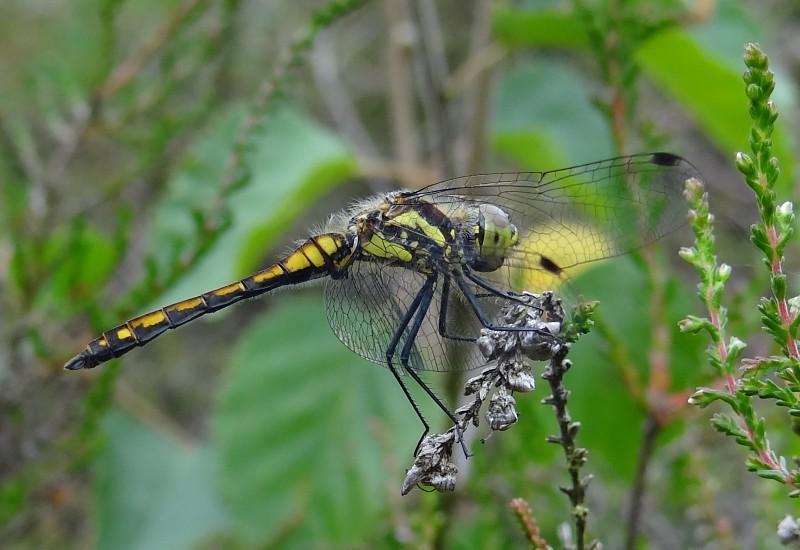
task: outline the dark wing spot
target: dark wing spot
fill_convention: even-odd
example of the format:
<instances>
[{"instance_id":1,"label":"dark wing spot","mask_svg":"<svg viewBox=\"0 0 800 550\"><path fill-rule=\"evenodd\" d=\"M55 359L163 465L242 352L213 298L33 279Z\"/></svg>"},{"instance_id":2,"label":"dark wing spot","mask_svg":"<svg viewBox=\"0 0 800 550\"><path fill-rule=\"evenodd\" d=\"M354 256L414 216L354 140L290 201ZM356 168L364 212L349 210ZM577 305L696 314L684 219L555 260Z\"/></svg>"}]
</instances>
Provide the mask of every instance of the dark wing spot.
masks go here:
<instances>
[{"instance_id":1,"label":"dark wing spot","mask_svg":"<svg viewBox=\"0 0 800 550\"><path fill-rule=\"evenodd\" d=\"M493 236L494 243L497 244L499 241L499 235L496 231Z\"/></svg>"},{"instance_id":2,"label":"dark wing spot","mask_svg":"<svg viewBox=\"0 0 800 550\"><path fill-rule=\"evenodd\" d=\"M554 274L559 275L561 274L562 270L554 261L543 255L540 255L540 265L546 270Z\"/></svg>"},{"instance_id":3,"label":"dark wing spot","mask_svg":"<svg viewBox=\"0 0 800 550\"><path fill-rule=\"evenodd\" d=\"M654 164L664 166L676 166L681 162L682 158L676 155L670 153L662 152L657 152L652 154L651 159Z\"/></svg>"}]
</instances>

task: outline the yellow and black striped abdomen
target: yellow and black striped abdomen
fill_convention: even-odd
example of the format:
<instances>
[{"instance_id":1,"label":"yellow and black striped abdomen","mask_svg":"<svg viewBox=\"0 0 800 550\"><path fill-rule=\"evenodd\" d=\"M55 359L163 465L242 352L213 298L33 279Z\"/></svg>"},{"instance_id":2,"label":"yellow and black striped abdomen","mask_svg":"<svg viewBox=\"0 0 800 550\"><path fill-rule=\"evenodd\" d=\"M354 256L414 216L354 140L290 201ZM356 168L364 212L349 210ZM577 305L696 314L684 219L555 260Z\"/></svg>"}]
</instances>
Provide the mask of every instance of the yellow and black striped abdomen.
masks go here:
<instances>
[{"instance_id":1,"label":"yellow and black striped abdomen","mask_svg":"<svg viewBox=\"0 0 800 550\"><path fill-rule=\"evenodd\" d=\"M348 265L352 253L344 235L336 233L326 233L309 238L284 259L256 273L238 281L195 297L187 299L141 315L105 332L99 337L91 341L84 350L66 363L65 368L72 370L91 368L149 342L167 330L180 326L202 315L216 311L244 299L262 294L279 287L301 283L328 275L334 275Z\"/></svg>"}]
</instances>

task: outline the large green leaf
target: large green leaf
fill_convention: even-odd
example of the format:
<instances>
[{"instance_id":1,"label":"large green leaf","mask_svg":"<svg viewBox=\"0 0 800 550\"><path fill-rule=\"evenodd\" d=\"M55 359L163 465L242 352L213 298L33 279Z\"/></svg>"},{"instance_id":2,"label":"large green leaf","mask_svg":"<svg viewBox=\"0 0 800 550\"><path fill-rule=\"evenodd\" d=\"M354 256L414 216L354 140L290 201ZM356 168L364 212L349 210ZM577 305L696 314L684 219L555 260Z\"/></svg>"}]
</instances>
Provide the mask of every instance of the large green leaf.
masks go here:
<instances>
[{"instance_id":1,"label":"large green leaf","mask_svg":"<svg viewBox=\"0 0 800 550\"><path fill-rule=\"evenodd\" d=\"M246 273L256 270L264 255L264 251L272 248L278 238L285 233L287 226L291 227L307 207L339 184L347 181L358 175L358 165L353 157L343 156L318 163L304 179L298 183L294 191L283 199L280 205L274 209L274 213L269 219L254 227L241 247L237 267L239 273Z\"/></svg>"},{"instance_id":2,"label":"large green leaf","mask_svg":"<svg viewBox=\"0 0 800 550\"><path fill-rule=\"evenodd\" d=\"M631 479L633 475L641 433L642 414L625 387L619 370L609 360L605 352L607 345L596 331L575 345L571 353L575 366L568 374L568 387L574 391L569 405L576 419L583 421L584 429L581 433L581 444L593 450L593 463L612 474ZM599 265L576 280L575 287L588 299L599 300L602 319L625 348L628 355L639 372L643 384L647 385L649 354L651 350L650 293L648 282L642 270L628 257ZM665 315L665 321L670 331L669 367L673 382L673 390L692 388L706 380L707 372L696 366L703 364L702 350L707 342L678 332L677 323L687 312L696 310L696 301L691 288L681 287L670 287Z\"/></svg>"},{"instance_id":3,"label":"large green leaf","mask_svg":"<svg viewBox=\"0 0 800 550\"><path fill-rule=\"evenodd\" d=\"M543 10L530 10L513 7L503 7L494 10L492 15L493 33L499 43L509 48L526 46L535 47L567 47L572 48L588 46L588 37L585 31L585 27L575 14L570 12Z\"/></svg>"},{"instance_id":4,"label":"large green leaf","mask_svg":"<svg viewBox=\"0 0 800 550\"><path fill-rule=\"evenodd\" d=\"M499 151L515 160L526 169L537 170L560 168L563 163L576 164L611 156L613 152L607 127L602 116L592 104L584 82L575 71L563 65L550 62L539 62L531 64L520 64L509 70L502 80L496 102L492 124L492 142Z\"/></svg>"},{"instance_id":5,"label":"large green leaf","mask_svg":"<svg viewBox=\"0 0 800 550\"><path fill-rule=\"evenodd\" d=\"M330 331L320 300L294 295L244 332L235 350L229 375L214 413L213 425L221 466L221 488L238 530L260 540L288 533L298 545L308 545L312 540L349 545L362 542L375 533L388 502L388 491L398 491L403 473L398 467L386 469L387 462L396 464L398 449L409 455L420 425L389 372L364 362L339 343Z\"/></svg>"},{"instance_id":6,"label":"large green leaf","mask_svg":"<svg viewBox=\"0 0 800 550\"><path fill-rule=\"evenodd\" d=\"M95 499L97 515L98 548L113 550L165 548L176 549L187 548L209 533L226 527L228 520L214 489L213 480L214 469L212 452L206 447L187 447L156 432L123 413L112 411L106 418L103 426L108 442L95 465Z\"/></svg>"},{"instance_id":7,"label":"large green leaf","mask_svg":"<svg viewBox=\"0 0 800 550\"><path fill-rule=\"evenodd\" d=\"M182 299L220 285L242 276L241 267L252 265L258 243L263 242L264 247L274 244L274 231L264 235L264 220L280 219L284 233L315 199L341 182L343 177L317 178L321 166L351 166L352 158L338 139L323 128L295 111L281 110L271 114L249 157L253 176L250 184L230 198L229 207L232 213L232 225L211 250L179 283L157 301L161 303ZM155 248L168 257L192 235L191 209L208 209L210 200L223 177L229 148L238 128L238 116L229 116L205 139L199 142L185 161L181 172L171 184L171 193L159 215L154 234Z\"/></svg>"},{"instance_id":8,"label":"large green leaf","mask_svg":"<svg viewBox=\"0 0 800 550\"><path fill-rule=\"evenodd\" d=\"M676 100L729 158L733 159L737 151L746 150L751 121L748 115L747 103L740 72L707 52L691 37L683 31L672 29L659 33L646 42L638 52L637 57L643 71L663 92ZM773 137L776 153L782 161L782 171L779 183L785 191L792 188L795 161L787 140L787 133L779 118Z\"/></svg>"}]
</instances>

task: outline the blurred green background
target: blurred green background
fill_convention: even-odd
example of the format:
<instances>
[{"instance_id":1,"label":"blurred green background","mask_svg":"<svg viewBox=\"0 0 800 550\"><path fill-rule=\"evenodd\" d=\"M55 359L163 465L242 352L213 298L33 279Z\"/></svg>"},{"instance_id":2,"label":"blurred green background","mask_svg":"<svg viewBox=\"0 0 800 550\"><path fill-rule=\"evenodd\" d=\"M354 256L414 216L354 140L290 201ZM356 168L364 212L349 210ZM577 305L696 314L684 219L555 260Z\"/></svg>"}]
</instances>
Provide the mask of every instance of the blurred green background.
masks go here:
<instances>
[{"instance_id":1,"label":"blurred green background","mask_svg":"<svg viewBox=\"0 0 800 550\"><path fill-rule=\"evenodd\" d=\"M748 356L770 354L769 340L759 337L755 299L768 289L746 235L756 209L731 160L747 143L749 124L741 74L743 43L758 40L771 57L778 84L775 98L783 114L774 140L782 165L781 198L794 196L800 8L791 0L530 1L382 0L352 2L211 0L3 0L0 12L0 544L4 548L504 548L526 544L507 503L515 496L527 499L546 539L559 548L558 526L570 523L568 500L557 488L568 480L561 449L543 440L557 429L542 386L518 399L522 419L512 429L473 446L475 457L461 465L455 494L399 493L419 431L418 421L387 371L369 365L340 345L327 326L320 288L304 288L244 303L194 323L97 370L68 373L60 367L91 338L131 315L220 286L274 260L333 212L358 197L474 172L549 169L640 151L667 150L688 157L704 174L718 222L721 259L734 266L732 318L737 333L751 338ZM571 282L572 291L600 301L600 324L571 353L575 365L567 376L571 412L583 425L578 442L589 449L589 533L610 549L624 546L636 470L646 478L636 541L640 548L774 548L777 521L798 509L782 487L746 473L741 449L709 427L707 411L688 410L685 397L714 377L703 356L704 338L679 334L675 323L688 313L699 313L694 276L675 256L692 238L684 232L664 241L650 258L631 256L600 265ZM771 439L787 457L800 450L784 416L768 417ZM431 379L447 395L459 384L452 376ZM446 420L421 398L437 427Z\"/></svg>"}]
</instances>

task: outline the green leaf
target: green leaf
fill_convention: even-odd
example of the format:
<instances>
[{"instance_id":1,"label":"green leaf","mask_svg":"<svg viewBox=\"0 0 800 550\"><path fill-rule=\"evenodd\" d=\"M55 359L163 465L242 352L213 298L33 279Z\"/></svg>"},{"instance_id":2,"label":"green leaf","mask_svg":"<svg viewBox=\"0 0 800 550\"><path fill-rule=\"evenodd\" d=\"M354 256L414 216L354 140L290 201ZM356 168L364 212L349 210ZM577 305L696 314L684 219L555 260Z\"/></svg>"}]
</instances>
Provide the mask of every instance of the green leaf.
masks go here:
<instances>
[{"instance_id":1,"label":"green leaf","mask_svg":"<svg viewBox=\"0 0 800 550\"><path fill-rule=\"evenodd\" d=\"M570 352L573 365L564 382L572 392L569 403L570 411L574 419L583 423L578 439L579 444L590 449L591 455L588 468L601 478L605 475L626 479L633 478L641 435L642 411L624 385L620 371L608 358L607 345L597 329L575 343ZM651 339L648 307L650 302L649 287L646 277L629 256L602 263L579 275L570 285L570 291L579 293L584 300L598 300L599 316L623 344L643 384L647 384L647 368ZM702 362L703 339L681 333L676 322L696 303L691 291L683 285L669 285L665 321L670 330L669 367L673 390L701 386L705 375L696 366Z\"/></svg>"},{"instance_id":2,"label":"green leaf","mask_svg":"<svg viewBox=\"0 0 800 550\"><path fill-rule=\"evenodd\" d=\"M207 447L189 447L156 432L123 413L114 410L104 418L103 426L107 443L103 453L97 458L94 495L97 511L98 549L117 549L186 548L209 533L227 527L228 520L212 484L214 468L213 455Z\"/></svg>"},{"instance_id":3,"label":"green leaf","mask_svg":"<svg viewBox=\"0 0 800 550\"><path fill-rule=\"evenodd\" d=\"M737 420L731 416L726 414L714 414L711 419L711 423L718 431L734 438L739 444L752 449L754 448L754 444L750 441L746 432L741 426Z\"/></svg>"},{"instance_id":4,"label":"green leaf","mask_svg":"<svg viewBox=\"0 0 800 550\"><path fill-rule=\"evenodd\" d=\"M76 218L72 225L57 228L35 260L39 269L46 269L48 274L44 282L37 290L37 306L54 308L61 315L72 314L84 305L82 301L92 297L112 273L118 259L113 240L81 218Z\"/></svg>"},{"instance_id":5,"label":"green leaf","mask_svg":"<svg viewBox=\"0 0 800 550\"><path fill-rule=\"evenodd\" d=\"M746 149L751 122L747 110L747 101L740 73L702 48L691 36L680 30L668 29L655 35L640 48L636 56L644 74L649 78L667 95L671 97L687 111L726 155L733 160L738 151ZM785 192L790 189L794 178L793 174L794 158L788 143L784 126L778 121L773 137L775 154L781 159L783 170L778 183Z\"/></svg>"},{"instance_id":6,"label":"green leaf","mask_svg":"<svg viewBox=\"0 0 800 550\"><path fill-rule=\"evenodd\" d=\"M271 250L275 245L277 240L285 234L287 227L292 227L308 206L312 205L328 192L360 174L356 160L349 155L320 162L312 170L281 203L274 208L274 214L265 222L253 228L241 246L236 270L243 275L257 269L263 260L265 250Z\"/></svg>"},{"instance_id":7,"label":"green leaf","mask_svg":"<svg viewBox=\"0 0 800 550\"><path fill-rule=\"evenodd\" d=\"M694 392L689 399L689 403L704 408L717 400L721 400L725 402L736 411L738 408L738 404L735 397L725 390L716 390L711 388L703 387Z\"/></svg>"},{"instance_id":8,"label":"green leaf","mask_svg":"<svg viewBox=\"0 0 800 550\"><path fill-rule=\"evenodd\" d=\"M587 47L588 41L584 25L573 13L539 10L528 10L510 7L502 7L494 10L492 17L493 33L498 42L508 48L533 47L550 47L583 48Z\"/></svg>"},{"instance_id":9,"label":"green leaf","mask_svg":"<svg viewBox=\"0 0 800 550\"><path fill-rule=\"evenodd\" d=\"M285 235L292 221L321 193L339 183L350 161L343 144L326 130L295 111L282 109L273 114L256 142L251 157L253 178L249 185L234 194L228 202L232 216L230 229L215 243L211 251L178 284L157 300L158 305L182 299L226 283L245 275L240 268L258 263L254 249L266 226L270 238L274 237L272 225L264 226L264 220L280 220L283 224L281 234ZM172 192L158 218L153 239L162 259L170 258L194 232L191 211L197 208L207 211L209 199L222 179L228 151L237 127L237 117L229 117L222 121L214 133L195 147L182 172L171 184ZM293 197L305 202L292 206L294 216L286 216L281 212ZM264 249L261 253L266 257L271 251ZM301 229L296 238L305 237Z\"/></svg>"},{"instance_id":10,"label":"green leaf","mask_svg":"<svg viewBox=\"0 0 800 550\"><path fill-rule=\"evenodd\" d=\"M498 153L515 161L521 168L536 171L540 170L544 167L563 166L567 164L561 149L554 139L543 132L529 131L512 131L508 132L496 133L493 137L493 144Z\"/></svg>"},{"instance_id":11,"label":"green leaf","mask_svg":"<svg viewBox=\"0 0 800 550\"><path fill-rule=\"evenodd\" d=\"M521 63L507 72L501 82L493 111L495 115L492 124L492 143L500 145L502 153L512 156L522 166L530 170L547 170L612 156L613 152L606 123L602 115L592 103L592 99L587 91L587 85L577 72L561 64L549 62ZM533 149L526 152L522 148L525 138L531 143L545 143L546 147L544 151Z\"/></svg>"},{"instance_id":12,"label":"green leaf","mask_svg":"<svg viewBox=\"0 0 800 550\"><path fill-rule=\"evenodd\" d=\"M295 295L247 330L238 343L227 380L212 419L221 461L220 486L238 529L256 540L289 532L301 547L319 539L335 545L363 544L375 532L393 491L399 494L403 473L400 464L409 463L420 425L389 372L364 362L338 342L327 325L325 312L319 300ZM398 465L386 471L386 463Z\"/></svg>"}]
</instances>

